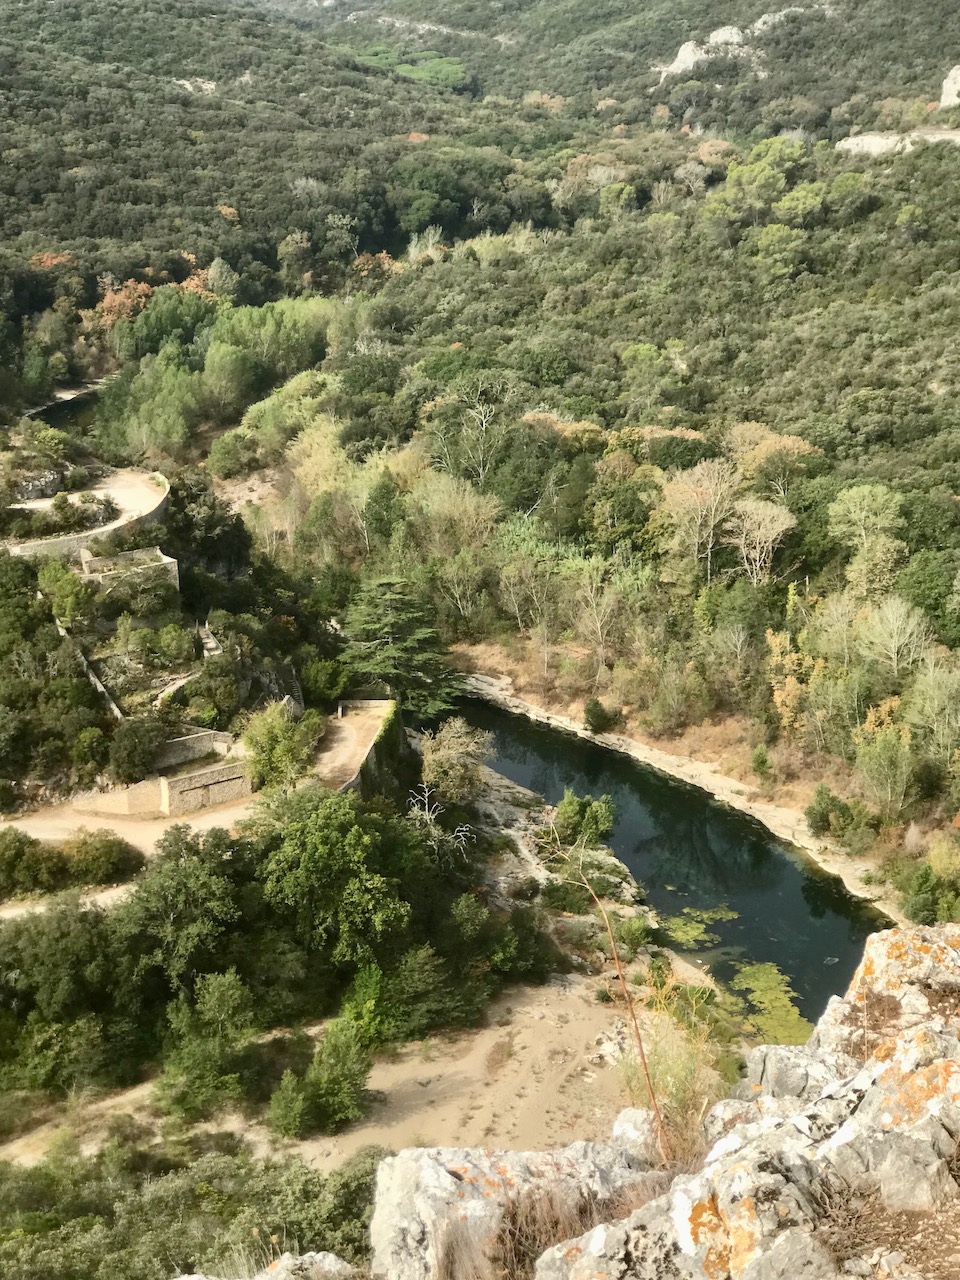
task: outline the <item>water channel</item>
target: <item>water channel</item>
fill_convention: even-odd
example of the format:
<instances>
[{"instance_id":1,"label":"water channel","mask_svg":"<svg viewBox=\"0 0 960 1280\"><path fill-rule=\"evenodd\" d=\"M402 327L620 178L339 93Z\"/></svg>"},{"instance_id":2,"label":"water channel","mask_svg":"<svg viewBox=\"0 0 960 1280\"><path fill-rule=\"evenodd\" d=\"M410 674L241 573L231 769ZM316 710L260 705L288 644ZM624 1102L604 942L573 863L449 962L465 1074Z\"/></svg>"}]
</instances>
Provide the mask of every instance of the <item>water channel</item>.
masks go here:
<instances>
[{"instance_id":1,"label":"water channel","mask_svg":"<svg viewBox=\"0 0 960 1280\"><path fill-rule=\"evenodd\" d=\"M712 800L705 792L664 776L610 749L471 699L462 711L470 723L493 734L495 752L491 767L556 804L568 786L579 794L611 795L618 815L609 845L647 891L648 900L662 917L680 915L686 907L701 913L727 906L730 919L711 920L707 928L715 940L692 953L722 982L729 982L745 965L774 963L796 993L796 1005L803 1017L815 1022L832 994L843 992L859 961L867 934L890 925L886 917L849 893L838 879L825 873L804 855L779 841L759 823Z\"/></svg>"}]
</instances>

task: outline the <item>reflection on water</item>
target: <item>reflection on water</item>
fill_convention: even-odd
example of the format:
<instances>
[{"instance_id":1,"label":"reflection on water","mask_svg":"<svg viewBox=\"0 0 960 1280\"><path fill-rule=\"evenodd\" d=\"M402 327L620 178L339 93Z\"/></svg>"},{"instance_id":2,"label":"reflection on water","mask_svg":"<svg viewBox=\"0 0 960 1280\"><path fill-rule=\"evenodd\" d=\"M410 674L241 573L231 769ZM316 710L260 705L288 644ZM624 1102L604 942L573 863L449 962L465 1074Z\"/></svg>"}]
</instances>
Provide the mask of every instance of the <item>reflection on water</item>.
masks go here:
<instances>
[{"instance_id":1,"label":"reflection on water","mask_svg":"<svg viewBox=\"0 0 960 1280\"><path fill-rule=\"evenodd\" d=\"M616 804L617 822L609 844L648 891L650 903L663 915L678 915L684 908L709 909L725 903L737 916L710 923L710 933L720 940L698 955L722 981L730 980L743 962L776 964L797 994L799 1008L806 1018L816 1020L831 995L843 991L859 961L866 935L890 924L878 911L851 896L838 879L826 875L800 855L782 845L758 823L711 801L703 792L660 775L615 752L478 702L469 702L463 710L467 720L495 735L495 770L557 803L568 785L579 793L610 794Z\"/></svg>"}]
</instances>

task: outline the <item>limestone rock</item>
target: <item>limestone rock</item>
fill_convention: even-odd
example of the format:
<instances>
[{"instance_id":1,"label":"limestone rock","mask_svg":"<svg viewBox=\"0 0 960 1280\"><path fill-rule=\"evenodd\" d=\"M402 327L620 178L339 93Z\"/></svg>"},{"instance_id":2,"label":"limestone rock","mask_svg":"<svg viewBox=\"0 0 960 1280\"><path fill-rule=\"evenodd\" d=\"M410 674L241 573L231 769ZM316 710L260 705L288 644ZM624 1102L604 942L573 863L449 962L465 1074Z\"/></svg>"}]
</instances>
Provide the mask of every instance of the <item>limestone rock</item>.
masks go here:
<instances>
[{"instance_id":1,"label":"limestone rock","mask_svg":"<svg viewBox=\"0 0 960 1280\"><path fill-rule=\"evenodd\" d=\"M287 1252L258 1273L254 1280L348 1280L358 1274L356 1268L336 1255L325 1252L310 1252L298 1256ZM181 1280L215 1280L210 1276L192 1275Z\"/></svg>"},{"instance_id":2,"label":"limestone rock","mask_svg":"<svg viewBox=\"0 0 960 1280\"><path fill-rule=\"evenodd\" d=\"M839 1280L837 1266L827 1250L813 1237L800 1229L792 1228L777 1236L771 1248L747 1266L741 1273L742 1280Z\"/></svg>"},{"instance_id":3,"label":"limestone rock","mask_svg":"<svg viewBox=\"0 0 960 1280\"><path fill-rule=\"evenodd\" d=\"M658 1146L658 1127L653 1112L648 1109L629 1108L620 1113L613 1125L612 1136L614 1143L633 1153L641 1162L651 1167L657 1164L660 1158Z\"/></svg>"},{"instance_id":4,"label":"limestone rock","mask_svg":"<svg viewBox=\"0 0 960 1280\"><path fill-rule=\"evenodd\" d=\"M960 1195L948 1163L960 1134L960 927L944 927L886 931L869 938L862 963L845 997L832 1000L806 1048L764 1047L752 1053L741 1095L717 1104L705 1120L705 1135L714 1143L699 1174L677 1177L666 1194L619 1223L601 1227L547 1251L538 1263L537 1280L622 1280L626 1276L662 1280L835 1280L844 1272L817 1239L816 1228L834 1197L878 1191L889 1210L933 1210Z\"/></svg>"},{"instance_id":5,"label":"limestone rock","mask_svg":"<svg viewBox=\"0 0 960 1280\"><path fill-rule=\"evenodd\" d=\"M941 109L949 108L960 104L960 65L956 65L949 71L943 82L939 104Z\"/></svg>"},{"instance_id":6,"label":"limestone rock","mask_svg":"<svg viewBox=\"0 0 960 1280\"><path fill-rule=\"evenodd\" d=\"M803 1047L787 1045L763 1045L752 1050L747 1058L747 1067L744 1079L735 1091L736 1097L747 1098L760 1094L776 1099L785 1098L812 1099L818 1097L827 1086L856 1071L858 1065L856 1060L844 1054L837 1054L826 1060L814 1051Z\"/></svg>"},{"instance_id":7,"label":"limestone rock","mask_svg":"<svg viewBox=\"0 0 960 1280\"><path fill-rule=\"evenodd\" d=\"M662 1185L662 1178L649 1172L649 1164L620 1143L600 1144L579 1142L558 1151L543 1153L489 1152L451 1148L408 1149L383 1161L378 1169L374 1212L370 1227L374 1274L394 1280L433 1280L445 1240L452 1230L470 1237L484 1252L492 1249L507 1201L529 1190L558 1194L577 1204L589 1195L600 1201L613 1200L619 1193L644 1182Z\"/></svg>"}]
</instances>

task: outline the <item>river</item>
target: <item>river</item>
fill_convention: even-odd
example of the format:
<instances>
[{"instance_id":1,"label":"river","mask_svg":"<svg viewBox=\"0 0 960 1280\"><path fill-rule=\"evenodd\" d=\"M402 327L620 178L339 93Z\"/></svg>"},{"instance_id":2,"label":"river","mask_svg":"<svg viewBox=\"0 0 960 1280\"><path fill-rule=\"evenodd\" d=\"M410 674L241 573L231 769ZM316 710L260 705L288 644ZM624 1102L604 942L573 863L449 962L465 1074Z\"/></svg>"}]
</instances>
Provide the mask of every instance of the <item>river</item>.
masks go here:
<instances>
[{"instance_id":1,"label":"river","mask_svg":"<svg viewBox=\"0 0 960 1280\"><path fill-rule=\"evenodd\" d=\"M687 908L699 913L727 907L731 918L710 920L706 927L715 940L687 950L722 982L729 982L747 965L773 963L788 980L801 1015L813 1022L820 1016L830 996L844 991L861 957L866 935L891 923L870 905L850 895L838 879L825 873L801 853L777 841L768 830L754 820L717 803L703 791L664 776L612 750L472 699L462 711L470 723L493 734L493 769L557 804L568 786L579 794L611 795L618 815L609 845L647 891L648 900L661 917L678 916Z\"/></svg>"}]
</instances>

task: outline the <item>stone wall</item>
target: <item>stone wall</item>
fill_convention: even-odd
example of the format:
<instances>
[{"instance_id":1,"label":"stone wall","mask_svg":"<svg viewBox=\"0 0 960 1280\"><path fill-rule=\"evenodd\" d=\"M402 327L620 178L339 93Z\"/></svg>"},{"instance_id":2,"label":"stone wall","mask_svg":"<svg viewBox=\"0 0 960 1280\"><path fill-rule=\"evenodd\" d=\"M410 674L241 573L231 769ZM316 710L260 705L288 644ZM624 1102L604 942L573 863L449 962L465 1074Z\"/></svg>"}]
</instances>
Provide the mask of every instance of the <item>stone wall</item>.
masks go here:
<instances>
[{"instance_id":1,"label":"stone wall","mask_svg":"<svg viewBox=\"0 0 960 1280\"><path fill-rule=\"evenodd\" d=\"M412 752L405 733L399 709L394 701L370 750L352 779L341 787L341 791L355 791L365 797L381 794L390 794L397 789L397 772L404 773L403 764L411 759ZM344 708L368 705L369 700L359 700L354 702L344 702Z\"/></svg>"},{"instance_id":2,"label":"stone wall","mask_svg":"<svg viewBox=\"0 0 960 1280\"><path fill-rule=\"evenodd\" d=\"M252 795L253 790L240 758L172 777L154 777L130 786L84 793L74 798L72 805L77 812L101 817L120 816L143 818L183 817L217 805L240 802Z\"/></svg>"},{"instance_id":3,"label":"stone wall","mask_svg":"<svg viewBox=\"0 0 960 1280\"><path fill-rule=\"evenodd\" d=\"M161 780L157 777L147 779L134 785L102 791L90 791L74 796L71 807L78 812L98 816L124 816L140 818L159 818L165 816Z\"/></svg>"},{"instance_id":4,"label":"stone wall","mask_svg":"<svg viewBox=\"0 0 960 1280\"><path fill-rule=\"evenodd\" d=\"M166 478L156 473L158 500L156 506L144 514L119 519L95 528L74 533L40 539L6 543L6 550L12 555L23 557L36 556L71 557L97 539L122 528L126 533L159 520L168 505L170 486Z\"/></svg>"},{"instance_id":5,"label":"stone wall","mask_svg":"<svg viewBox=\"0 0 960 1280\"><path fill-rule=\"evenodd\" d=\"M155 765L159 769L168 769L200 759L215 753L224 758L234 746L234 738L228 733L211 730L199 730L167 741L158 754Z\"/></svg>"},{"instance_id":6,"label":"stone wall","mask_svg":"<svg viewBox=\"0 0 960 1280\"><path fill-rule=\"evenodd\" d=\"M160 778L162 811L166 815L173 817L185 816L218 805L240 802L252 795L253 790L250 780L245 774L240 759L170 778Z\"/></svg>"}]
</instances>

